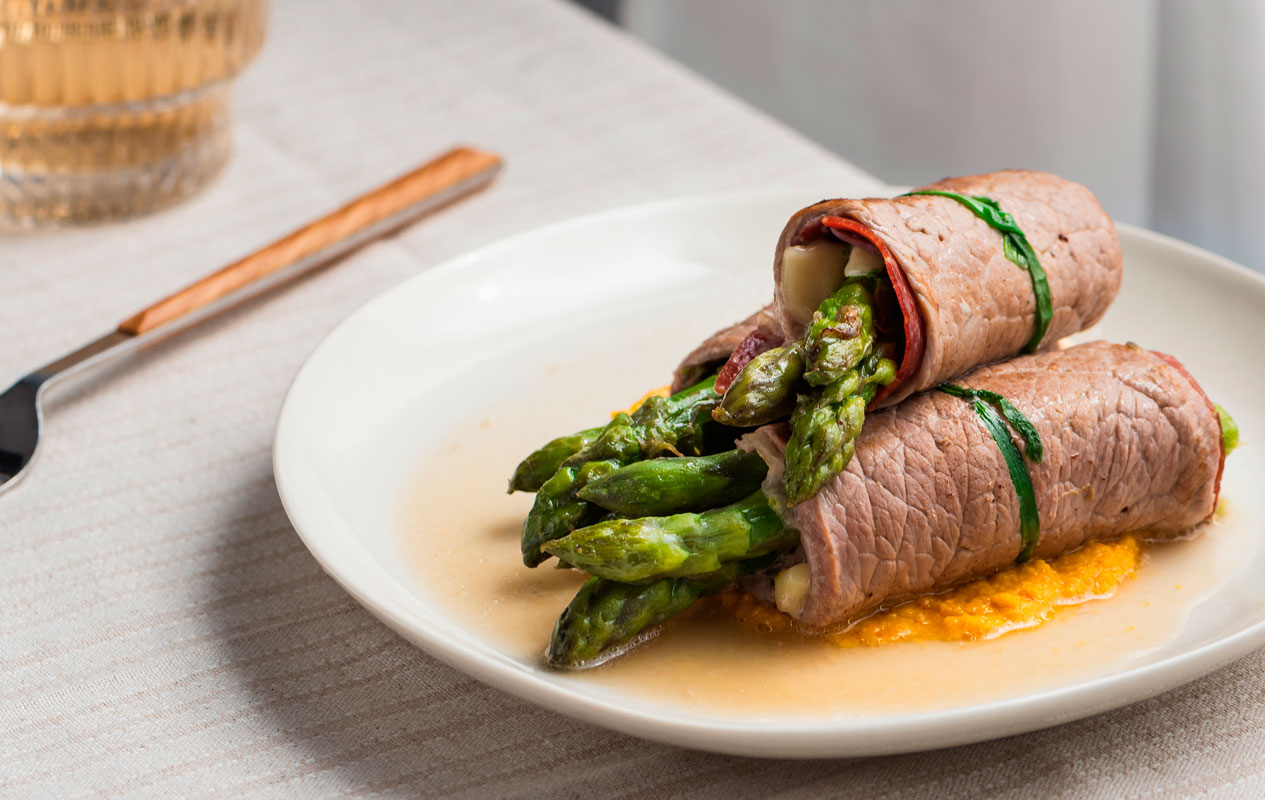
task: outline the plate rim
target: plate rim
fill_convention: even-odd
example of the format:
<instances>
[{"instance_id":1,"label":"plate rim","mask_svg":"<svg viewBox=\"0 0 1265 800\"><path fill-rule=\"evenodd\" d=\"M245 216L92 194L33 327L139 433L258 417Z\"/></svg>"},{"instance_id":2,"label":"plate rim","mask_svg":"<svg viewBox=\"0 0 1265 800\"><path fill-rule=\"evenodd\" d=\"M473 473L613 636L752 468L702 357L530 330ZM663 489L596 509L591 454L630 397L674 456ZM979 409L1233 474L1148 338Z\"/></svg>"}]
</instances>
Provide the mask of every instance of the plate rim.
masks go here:
<instances>
[{"instance_id":1,"label":"plate rim","mask_svg":"<svg viewBox=\"0 0 1265 800\"><path fill-rule=\"evenodd\" d=\"M296 398L308 379L318 353L335 337L390 296L460 270L474 269L490 255L521 242L610 219L709 203L753 201L783 194L810 195L819 190L792 185L679 196L606 209L549 223L494 240L428 268L386 288L355 309L323 335L306 356L288 386L277 416L272 452L274 478L284 510L301 541L321 566L353 599L412 644L450 666L497 689L575 719L666 744L742 756L794 758L827 758L908 753L1002 738L1078 720L1160 695L1217 669L1265 644L1265 615L1249 627L1160 661L1030 694L950 708L870 718L825 717L793 724L760 716L677 719L660 711L640 709L569 689L536 675L516 660L496 652L469 633L470 643L455 638L432 621L406 612L391 598L360 585L319 532L324 523L304 502L302 489L286 473ZM1251 280L1265 291L1265 276L1229 259L1164 234L1117 221L1120 233L1209 262L1217 269ZM891 186L875 189L876 196L901 190Z\"/></svg>"}]
</instances>

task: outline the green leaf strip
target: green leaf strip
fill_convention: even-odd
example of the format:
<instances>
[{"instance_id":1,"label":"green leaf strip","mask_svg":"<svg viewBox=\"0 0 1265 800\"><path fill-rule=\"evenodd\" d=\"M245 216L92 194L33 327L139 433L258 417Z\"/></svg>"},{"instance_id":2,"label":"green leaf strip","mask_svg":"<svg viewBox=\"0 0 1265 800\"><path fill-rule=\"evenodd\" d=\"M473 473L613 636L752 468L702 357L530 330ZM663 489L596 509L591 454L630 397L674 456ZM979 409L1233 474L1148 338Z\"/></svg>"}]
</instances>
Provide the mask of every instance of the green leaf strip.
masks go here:
<instances>
[{"instance_id":1,"label":"green leaf strip","mask_svg":"<svg viewBox=\"0 0 1265 800\"><path fill-rule=\"evenodd\" d=\"M988 390L970 389L951 384L942 384L939 389L947 394L969 401L996 443L1005 461L1019 502L1021 547L1015 562L1022 563L1030 559L1039 541L1040 522L1035 495L1028 468L1007 427L1008 422L1023 440L1029 458L1036 462L1040 462L1043 450L1039 434L1029 420L1006 398Z\"/></svg>"},{"instance_id":2,"label":"green leaf strip","mask_svg":"<svg viewBox=\"0 0 1265 800\"><path fill-rule=\"evenodd\" d=\"M1034 334L1025 347L1025 351L1032 352L1038 348L1047 331L1052 318L1052 302L1048 278L1026 236L1010 214L1002 210L996 200L982 196L968 196L948 191L927 189L910 192L905 195L932 195L950 198L964 205L1002 235L1004 252L1007 259L1029 272L1032 281L1036 304L1036 321Z\"/></svg>"}]
</instances>

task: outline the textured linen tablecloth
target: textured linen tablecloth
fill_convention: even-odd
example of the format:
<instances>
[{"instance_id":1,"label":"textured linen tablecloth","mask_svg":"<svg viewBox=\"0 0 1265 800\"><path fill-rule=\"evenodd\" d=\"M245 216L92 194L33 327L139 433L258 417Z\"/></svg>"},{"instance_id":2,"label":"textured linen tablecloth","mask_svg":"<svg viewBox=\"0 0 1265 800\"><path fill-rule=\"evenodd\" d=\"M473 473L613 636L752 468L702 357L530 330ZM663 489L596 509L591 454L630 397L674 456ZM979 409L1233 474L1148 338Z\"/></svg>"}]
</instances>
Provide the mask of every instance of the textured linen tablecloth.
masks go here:
<instances>
[{"instance_id":1,"label":"textured linen tablecloth","mask_svg":"<svg viewBox=\"0 0 1265 800\"><path fill-rule=\"evenodd\" d=\"M1259 654L1156 700L1052 730L976 746L902 757L799 763L723 757L658 745L582 724L485 687L409 646L352 601L309 556L281 510L271 473L270 443L281 397L294 372L324 332L362 302L402 279L486 240L595 209L688 193L810 181L862 186L873 180L583 13L555 2L277 1L270 43L238 93L235 157L210 190L175 210L125 225L5 238L0 249L0 303L8 331L0 356L1 381L100 333L127 313L460 140L504 153L509 166L496 187L289 289L53 396L38 469L0 501L0 793L9 796L406 796L695 797L848 795L883 798L1249 796L1265 794L1265 659Z\"/></svg>"}]
</instances>

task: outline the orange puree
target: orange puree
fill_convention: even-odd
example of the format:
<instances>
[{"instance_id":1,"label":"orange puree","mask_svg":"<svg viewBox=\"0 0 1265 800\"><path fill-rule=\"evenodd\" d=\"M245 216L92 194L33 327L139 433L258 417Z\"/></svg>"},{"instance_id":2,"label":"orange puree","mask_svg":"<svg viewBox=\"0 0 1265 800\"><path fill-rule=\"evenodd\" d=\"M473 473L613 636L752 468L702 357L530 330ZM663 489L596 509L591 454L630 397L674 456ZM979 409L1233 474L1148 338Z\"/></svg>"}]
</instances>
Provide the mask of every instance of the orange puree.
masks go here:
<instances>
[{"instance_id":1,"label":"orange puree","mask_svg":"<svg viewBox=\"0 0 1265 800\"><path fill-rule=\"evenodd\" d=\"M612 419L620 413L632 414L647 400L652 397L668 397L670 394L670 386L662 386L648 392L626 409L611 412Z\"/></svg>"},{"instance_id":2,"label":"orange puree","mask_svg":"<svg viewBox=\"0 0 1265 800\"><path fill-rule=\"evenodd\" d=\"M1135 573L1141 558L1141 545L1134 536L1126 536L1110 542L1095 542L1051 560L1035 560L1015 566L939 594L924 595L866 617L847 629L825 637L840 647L868 646L919 640L961 641L994 638L1010 631L1033 627L1050 619L1059 608L1111 596L1121 583ZM743 593L729 592L720 597L723 607L746 625L762 633L787 632L795 630L791 618Z\"/></svg>"}]
</instances>

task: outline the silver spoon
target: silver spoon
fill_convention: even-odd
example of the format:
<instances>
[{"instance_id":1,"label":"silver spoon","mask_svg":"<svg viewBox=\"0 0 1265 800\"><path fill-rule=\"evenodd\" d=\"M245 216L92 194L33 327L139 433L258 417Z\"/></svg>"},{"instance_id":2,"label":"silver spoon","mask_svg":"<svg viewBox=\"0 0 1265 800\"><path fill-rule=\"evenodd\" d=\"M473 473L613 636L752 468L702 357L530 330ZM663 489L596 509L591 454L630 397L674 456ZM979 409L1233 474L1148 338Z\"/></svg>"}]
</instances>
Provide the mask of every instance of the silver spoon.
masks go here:
<instances>
[{"instance_id":1,"label":"silver spoon","mask_svg":"<svg viewBox=\"0 0 1265 800\"><path fill-rule=\"evenodd\" d=\"M61 358L31 372L0 395L0 493L15 485L35 456L39 440L43 392L64 379L183 330L284 281L327 262L487 184L502 166L498 156L469 148L456 148L403 176L360 197L346 205L156 303L121 323L115 330Z\"/></svg>"}]
</instances>

